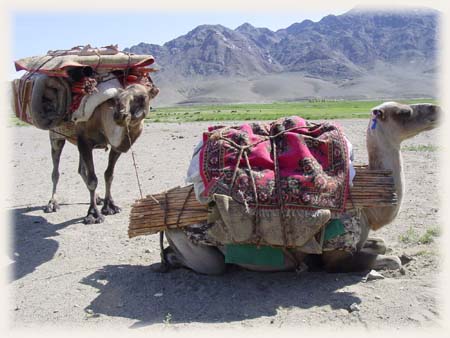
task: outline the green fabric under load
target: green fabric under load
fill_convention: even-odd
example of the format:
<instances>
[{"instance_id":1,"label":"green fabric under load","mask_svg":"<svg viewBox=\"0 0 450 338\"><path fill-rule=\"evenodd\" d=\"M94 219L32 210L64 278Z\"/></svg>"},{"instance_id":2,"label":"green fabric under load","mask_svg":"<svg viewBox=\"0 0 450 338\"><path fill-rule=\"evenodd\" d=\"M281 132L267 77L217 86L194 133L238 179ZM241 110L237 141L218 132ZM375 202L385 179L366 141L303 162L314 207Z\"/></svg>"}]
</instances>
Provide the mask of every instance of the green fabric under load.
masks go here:
<instances>
[{"instance_id":1,"label":"green fabric under load","mask_svg":"<svg viewBox=\"0 0 450 338\"><path fill-rule=\"evenodd\" d=\"M338 236L345 233L345 229L343 224L341 220L337 219L332 219L326 226L325 230L324 239L325 240L329 240Z\"/></svg>"},{"instance_id":2,"label":"green fabric under load","mask_svg":"<svg viewBox=\"0 0 450 338\"><path fill-rule=\"evenodd\" d=\"M268 246L261 246L242 244L229 244L225 245L226 250L225 255L225 263L258 265L262 266L280 267L284 266L284 254L282 248L276 248Z\"/></svg>"},{"instance_id":3,"label":"green fabric under load","mask_svg":"<svg viewBox=\"0 0 450 338\"><path fill-rule=\"evenodd\" d=\"M244 244L226 244L225 262L235 264L247 264L263 266L282 267L284 264L284 254L282 249L269 246L260 246ZM324 240L329 240L343 234L345 230L343 223L338 219L332 219L326 226L324 237Z\"/></svg>"}]
</instances>

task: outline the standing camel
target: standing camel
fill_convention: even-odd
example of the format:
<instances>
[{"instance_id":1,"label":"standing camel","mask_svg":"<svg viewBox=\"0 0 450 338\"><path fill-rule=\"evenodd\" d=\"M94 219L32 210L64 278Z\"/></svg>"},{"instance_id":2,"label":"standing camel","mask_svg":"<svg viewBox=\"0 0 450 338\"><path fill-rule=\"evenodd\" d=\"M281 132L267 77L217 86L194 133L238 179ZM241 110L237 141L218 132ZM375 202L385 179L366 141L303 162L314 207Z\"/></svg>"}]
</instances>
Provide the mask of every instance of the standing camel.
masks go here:
<instances>
[{"instance_id":1,"label":"standing camel","mask_svg":"<svg viewBox=\"0 0 450 338\"><path fill-rule=\"evenodd\" d=\"M79 164L78 171L90 192L90 203L87 215L84 219L84 224L100 223L104 221L104 215L110 215L118 213L121 209L115 204L111 194L111 187L115 164L122 153L127 152L142 132L144 124L144 119L150 110L150 101L159 93L159 89L150 82L146 85L138 84L132 84L121 90L118 95L97 106L89 120L75 124L74 130L68 134L50 130L51 151L53 164L52 179L53 185L52 196L44 210L46 212L56 212L59 208L56 193L59 176L59 167L60 157L66 140L76 145L79 152ZM107 168L104 174L105 182L105 196L103 200L96 196L97 178L95 172L92 152L94 148L105 148L111 147ZM97 206L103 202L103 206L100 213Z\"/></svg>"},{"instance_id":2,"label":"standing camel","mask_svg":"<svg viewBox=\"0 0 450 338\"><path fill-rule=\"evenodd\" d=\"M341 241L329 242L325 241L321 261L326 271L333 272L353 272L381 268L397 269L401 267L401 262L397 256L385 256L386 248L383 240L368 238L369 231L378 229L392 222L398 214L404 193L404 178L400 148L401 142L418 134L436 127L441 113L440 107L432 104L419 104L407 105L394 102L386 102L372 109L372 117L369 123L366 139L370 169L383 169L392 171L399 204L387 207L367 208L355 212L351 210L341 217L344 224L349 223L354 224L353 228L346 228L346 232L343 236L354 239L350 250L342 245ZM175 266L185 266L199 273L208 274L222 274L225 270L225 265L222 247L217 247L193 244L181 229L168 229L166 233L170 246L165 251L165 257L168 264ZM277 268L262 266L244 266L247 268L260 271L275 271L295 269L306 255L290 249L291 254L285 254L285 262L283 268Z\"/></svg>"}]
</instances>

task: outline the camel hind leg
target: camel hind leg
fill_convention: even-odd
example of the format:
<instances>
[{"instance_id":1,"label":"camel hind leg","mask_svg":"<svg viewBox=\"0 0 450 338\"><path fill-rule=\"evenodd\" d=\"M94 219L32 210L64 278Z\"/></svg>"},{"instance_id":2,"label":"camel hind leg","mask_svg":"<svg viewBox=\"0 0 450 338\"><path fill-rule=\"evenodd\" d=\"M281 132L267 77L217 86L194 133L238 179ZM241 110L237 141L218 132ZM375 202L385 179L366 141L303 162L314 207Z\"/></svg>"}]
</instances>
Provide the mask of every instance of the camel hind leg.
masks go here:
<instances>
[{"instance_id":1,"label":"camel hind leg","mask_svg":"<svg viewBox=\"0 0 450 338\"><path fill-rule=\"evenodd\" d=\"M52 181L53 185L52 194L51 198L48 203L44 208L44 212L48 213L55 212L59 209L59 205L57 201L56 191L60 175L59 170L60 157L66 141L64 138L58 138L52 137L51 131L50 133L51 155L53 164L52 177Z\"/></svg>"}]
</instances>

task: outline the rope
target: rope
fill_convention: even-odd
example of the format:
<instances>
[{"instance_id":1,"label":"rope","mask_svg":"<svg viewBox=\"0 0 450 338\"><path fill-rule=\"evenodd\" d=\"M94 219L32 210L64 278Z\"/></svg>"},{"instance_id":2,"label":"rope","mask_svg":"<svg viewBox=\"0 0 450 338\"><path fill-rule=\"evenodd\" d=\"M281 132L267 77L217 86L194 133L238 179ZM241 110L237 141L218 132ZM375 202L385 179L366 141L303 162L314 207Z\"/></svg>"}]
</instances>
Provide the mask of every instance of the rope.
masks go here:
<instances>
[{"instance_id":1,"label":"rope","mask_svg":"<svg viewBox=\"0 0 450 338\"><path fill-rule=\"evenodd\" d=\"M131 137L129 131L129 125L130 124L126 123L127 132L127 136L129 141L132 157L136 177L140 194L141 199L145 198L143 196L143 195L140 181L137 169L136 161L133 147L132 146L132 142ZM159 204L159 201L155 199L151 194L150 196L155 202Z\"/></svg>"},{"instance_id":2,"label":"rope","mask_svg":"<svg viewBox=\"0 0 450 338\"><path fill-rule=\"evenodd\" d=\"M188 201L190 196L194 190L194 187L192 186L189 191L185 199L180 212L179 211L176 223L176 227L179 228L179 224L181 217L181 216L186 209L185 208L186 205Z\"/></svg>"},{"instance_id":3,"label":"rope","mask_svg":"<svg viewBox=\"0 0 450 338\"><path fill-rule=\"evenodd\" d=\"M236 166L233 174L231 183L230 185L230 189L232 189L234 185L237 174L239 167L240 162L245 149L243 148L240 149L240 150L236 164Z\"/></svg>"},{"instance_id":4,"label":"rope","mask_svg":"<svg viewBox=\"0 0 450 338\"><path fill-rule=\"evenodd\" d=\"M73 137L71 137L70 136L63 134L65 133L58 132L55 130L52 129L48 130L54 133L64 137L65 139L69 139L75 141L76 143L77 139Z\"/></svg>"},{"instance_id":5,"label":"rope","mask_svg":"<svg viewBox=\"0 0 450 338\"><path fill-rule=\"evenodd\" d=\"M244 156L250 175L252 183L252 186L255 197L255 218L253 224L253 232L256 236L257 247L258 246L261 240L260 226L259 207L258 196L257 192L256 183L252 170L248 157L246 152L244 152Z\"/></svg>"},{"instance_id":6,"label":"rope","mask_svg":"<svg viewBox=\"0 0 450 338\"><path fill-rule=\"evenodd\" d=\"M165 228L168 228L167 222L168 204L167 192L165 192L164 195L164 201L163 205L164 209L164 224Z\"/></svg>"},{"instance_id":7,"label":"rope","mask_svg":"<svg viewBox=\"0 0 450 338\"><path fill-rule=\"evenodd\" d=\"M285 214L284 201L283 203L282 197L280 181L280 177L278 161L276 142L276 140L272 139L272 148L274 160L275 182L276 189L278 197L278 206L280 209L280 222L282 227L283 243L284 247L287 247L287 237L286 233Z\"/></svg>"}]
</instances>

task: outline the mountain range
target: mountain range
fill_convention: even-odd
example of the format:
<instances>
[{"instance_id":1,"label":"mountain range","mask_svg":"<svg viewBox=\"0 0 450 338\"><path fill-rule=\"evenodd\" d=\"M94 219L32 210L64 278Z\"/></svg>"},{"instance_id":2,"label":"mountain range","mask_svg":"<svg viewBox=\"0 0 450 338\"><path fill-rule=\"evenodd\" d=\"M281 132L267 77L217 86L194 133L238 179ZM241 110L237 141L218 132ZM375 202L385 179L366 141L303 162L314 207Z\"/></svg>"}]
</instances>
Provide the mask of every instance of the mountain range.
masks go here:
<instances>
[{"instance_id":1,"label":"mountain range","mask_svg":"<svg viewBox=\"0 0 450 338\"><path fill-rule=\"evenodd\" d=\"M137 54L152 54L156 60L156 67L160 70L154 79L162 91L156 103L163 105L190 103L260 102L301 100L310 98L345 99L437 97L437 72L439 64L439 12L431 9L385 10L370 10L354 9L342 15L329 15L316 22L305 20L276 31L265 28L257 28L246 22L234 30L220 25L199 25L188 33L161 45L143 42L124 50Z\"/></svg>"}]
</instances>

